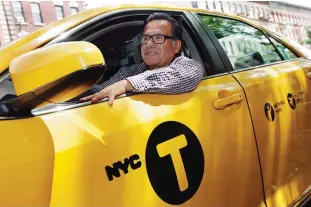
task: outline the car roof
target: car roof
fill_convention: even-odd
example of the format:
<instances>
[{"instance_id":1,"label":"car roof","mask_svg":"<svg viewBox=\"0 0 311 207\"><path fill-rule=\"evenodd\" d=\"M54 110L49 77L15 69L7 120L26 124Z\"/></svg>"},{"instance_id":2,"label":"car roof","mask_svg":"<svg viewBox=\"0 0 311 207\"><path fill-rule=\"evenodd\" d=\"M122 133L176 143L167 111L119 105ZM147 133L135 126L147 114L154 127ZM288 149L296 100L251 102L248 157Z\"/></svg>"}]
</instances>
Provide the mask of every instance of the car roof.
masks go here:
<instances>
[{"instance_id":1,"label":"car roof","mask_svg":"<svg viewBox=\"0 0 311 207\"><path fill-rule=\"evenodd\" d=\"M253 25L255 25L253 22L245 18L237 16L216 12L213 12L201 9L181 7L164 5L145 5L126 4L122 5L112 6L107 6L90 9L80 12L76 14L54 22L36 31L31 33L8 44L1 47L0 50L0 55L1 59L0 64L0 73L4 72L5 70L9 68L10 63L15 57L33 50L41 46L55 38L61 34L74 27L88 20L105 13L117 10L132 9L153 9L167 11L189 11L215 15L240 19ZM260 25L256 25L258 27Z\"/></svg>"}]
</instances>

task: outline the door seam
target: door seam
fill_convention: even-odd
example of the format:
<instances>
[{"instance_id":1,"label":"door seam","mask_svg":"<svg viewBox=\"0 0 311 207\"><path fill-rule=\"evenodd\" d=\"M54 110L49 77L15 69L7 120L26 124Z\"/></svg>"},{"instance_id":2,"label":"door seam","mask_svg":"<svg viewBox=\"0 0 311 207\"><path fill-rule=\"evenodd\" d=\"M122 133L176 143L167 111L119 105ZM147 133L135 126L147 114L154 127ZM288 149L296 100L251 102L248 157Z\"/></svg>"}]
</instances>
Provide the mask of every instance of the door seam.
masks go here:
<instances>
[{"instance_id":1,"label":"door seam","mask_svg":"<svg viewBox=\"0 0 311 207\"><path fill-rule=\"evenodd\" d=\"M261 162L259 151L258 143L257 140L256 133L253 121L252 115L251 113L249 104L245 89L244 89L242 85L237 79L234 75L231 74L231 75L237 82L241 87L244 93L247 105L247 106L253 129L254 136L255 140L256 148L257 152L258 160L260 171L262 186L263 195L264 199L264 203L266 207L268 207L267 203L266 202L266 196L264 184L263 172Z\"/></svg>"}]
</instances>

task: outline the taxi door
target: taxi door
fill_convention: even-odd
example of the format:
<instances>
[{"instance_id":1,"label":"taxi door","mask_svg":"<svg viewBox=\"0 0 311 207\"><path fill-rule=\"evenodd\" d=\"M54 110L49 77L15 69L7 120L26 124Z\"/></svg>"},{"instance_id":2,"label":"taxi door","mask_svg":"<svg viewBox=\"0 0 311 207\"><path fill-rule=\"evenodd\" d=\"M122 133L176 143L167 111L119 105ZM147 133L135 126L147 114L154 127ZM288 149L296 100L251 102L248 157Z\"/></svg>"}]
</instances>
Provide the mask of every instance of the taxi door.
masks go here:
<instances>
[{"instance_id":1,"label":"taxi door","mask_svg":"<svg viewBox=\"0 0 311 207\"><path fill-rule=\"evenodd\" d=\"M113 106L109 106L106 100L97 104L83 106L73 109L40 116L48 128L53 138L55 153L51 207L65 206L69 207L82 206L144 206L149 207L162 206L212 206L219 207L234 206L247 207L251 206L264 207L264 197L262 189L260 170L254 134L245 96L241 87L228 73L220 76L208 78L202 81L195 91L189 93L173 96L154 94L142 94L119 98L115 100Z\"/></svg>"},{"instance_id":2,"label":"taxi door","mask_svg":"<svg viewBox=\"0 0 311 207\"><path fill-rule=\"evenodd\" d=\"M311 132L310 128L311 118L310 89L310 79L307 77L310 72L311 61L303 58L299 58L290 50L275 39L270 39L261 31L239 20L212 16L206 17L200 16L197 18L211 30L218 40L214 43L219 46L224 61L229 63L232 70L231 74L241 85L244 89L249 106L255 132L260 157L267 207L280 207L289 206L294 203L310 189L311 181Z\"/></svg>"},{"instance_id":3,"label":"taxi door","mask_svg":"<svg viewBox=\"0 0 311 207\"><path fill-rule=\"evenodd\" d=\"M189 19L185 18L184 25L189 34L202 35L202 42L198 38L192 40L199 51L194 52L190 47L191 54L201 54L202 61L210 64L216 71L213 75L205 77L194 91L177 95L143 94L130 95L116 99L111 107L105 100L97 104L86 103L79 105L66 106L63 110L61 105L49 108L48 113L43 109L35 112L44 122L49 129L54 142L55 156L52 193L50 206L76 206L177 206L211 206L218 207L237 206L241 207L258 206L264 206L264 197L255 138L246 98L243 89L232 76L224 71L224 67L215 48L202 28L197 24L189 27ZM204 47L209 49L210 58L205 56Z\"/></svg>"},{"instance_id":4,"label":"taxi door","mask_svg":"<svg viewBox=\"0 0 311 207\"><path fill-rule=\"evenodd\" d=\"M300 80L306 80L303 68L304 66L311 67L311 61L303 59L267 66L250 71L235 73L232 75L240 82L244 89L249 103L259 149L260 157L262 166L267 202L268 206L289 206L298 201L311 186L311 138L310 124L311 104L307 100L309 87Z\"/></svg>"}]
</instances>

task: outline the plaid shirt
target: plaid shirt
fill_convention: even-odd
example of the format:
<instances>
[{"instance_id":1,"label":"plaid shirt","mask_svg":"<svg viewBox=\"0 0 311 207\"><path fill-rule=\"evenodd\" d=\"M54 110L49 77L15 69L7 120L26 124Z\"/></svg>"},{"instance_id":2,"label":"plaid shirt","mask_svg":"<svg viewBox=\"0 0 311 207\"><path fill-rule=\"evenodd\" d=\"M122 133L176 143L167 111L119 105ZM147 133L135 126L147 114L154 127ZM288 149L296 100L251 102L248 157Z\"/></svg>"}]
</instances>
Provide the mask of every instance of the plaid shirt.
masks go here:
<instances>
[{"instance_id":1,"label":"plaid shirt","mask_svg":"<svg viewBox=\"0 0 311 207\"><path fill-rule=\"evenodd\" d=\"M204 69L198 61L182 56L176 58L169 66L152 70L148 70L147 66L143 63L130 66L124 66L114 75L108 80L99 85L95 85L87 91L83 93L70 101L77 101L81 98L96 93L109 86L117 82L125 79L129 81L132 85L134 89L134 92L143 93L175 94L178 94L188 92L194 90L200 82L205 73Z\"/></svg>"}]
</instances>

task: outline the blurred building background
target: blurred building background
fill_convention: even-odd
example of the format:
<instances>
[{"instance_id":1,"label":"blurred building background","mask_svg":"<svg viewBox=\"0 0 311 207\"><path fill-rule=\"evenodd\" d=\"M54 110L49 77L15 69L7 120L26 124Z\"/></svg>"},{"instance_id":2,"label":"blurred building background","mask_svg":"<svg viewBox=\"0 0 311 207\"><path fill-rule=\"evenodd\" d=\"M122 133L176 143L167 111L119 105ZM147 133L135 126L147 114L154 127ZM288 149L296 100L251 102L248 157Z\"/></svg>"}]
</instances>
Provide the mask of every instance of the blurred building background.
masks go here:
<instances>
[{"instance_id":1,"label":"blurred building background","mask_svg":"<svg viewBox=\"0 0 311 207\"><path fill-rule=\"evenodd\" d=\"M0 46L10 42L16 39L34 31L55 21L82 11L86 9L86 5L85 1L39 1L35 0L27 1L0 1Z\"/></svg>"},{"instance_id":2,"label":"blurred building background","mask_svg":"<svg viewBox=\"0 0 311 207\"><path fill-rule=\"evenodd\" d=\"M169 0L163 1L159 1L145 0L144 4L162 4L173 5L183 7L189 7L205 9L210 11L214 11L242 16L252 20L305 46L311 49L305 42L308 38L307 31L311 31L311 8L281 1L173 1ZM0 1L0 46L25 35L55 21L84 10L95 7L114 4L118 3L118 1L103 1L97 0L75 1L62 1L58 0L50 1L40 1L36 0L26 1ZM133 0L133 3L137 2Z\"/></svg>"},{"instance_id":3,"label":"blurred building background","mask_svg":"<svg viewBox=\"0 0 311 207\"><path fill-rule=\"evenodd\" d=\"M273 31L289 38L311 49L310 45L308 45L304 42L308 39L307 31L311 31L311 8L280 1L187 1L189 2L181 1L157 1L153 3L162 3L170 5L189 7L204 9L211 11L215 11L219 12L242 16L246 18L250 19L264 26Z\"/></svg>"}]
</instances>

